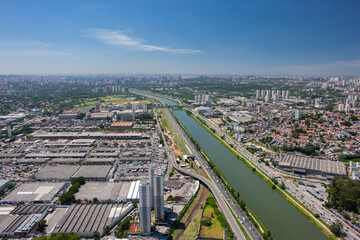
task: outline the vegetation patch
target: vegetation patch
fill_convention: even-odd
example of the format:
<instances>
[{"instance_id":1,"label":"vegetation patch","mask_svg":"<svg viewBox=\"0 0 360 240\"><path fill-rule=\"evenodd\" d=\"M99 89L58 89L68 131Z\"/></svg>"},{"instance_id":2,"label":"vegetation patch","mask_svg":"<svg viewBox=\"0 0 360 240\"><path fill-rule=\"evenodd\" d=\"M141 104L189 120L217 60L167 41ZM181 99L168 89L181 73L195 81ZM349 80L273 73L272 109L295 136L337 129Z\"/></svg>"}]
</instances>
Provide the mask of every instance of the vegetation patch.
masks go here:
<instances>
[{"instance_id":1,"label":"vegetation patch","mask_svg":"<svg viewBox=\"0 0 360 240\"><path fill-rule=\"evenodd\" d=\"M201 222L201 229L200 236L206 238L217 238L221 239L223 236L223 232L225 228L228 229L228 239L232 239L233 238L233 234L230 227L223 214L219 210L215 199L211 193L208 193L207 196L203 213L203 216Z\"/></svg>"}]
</instances>

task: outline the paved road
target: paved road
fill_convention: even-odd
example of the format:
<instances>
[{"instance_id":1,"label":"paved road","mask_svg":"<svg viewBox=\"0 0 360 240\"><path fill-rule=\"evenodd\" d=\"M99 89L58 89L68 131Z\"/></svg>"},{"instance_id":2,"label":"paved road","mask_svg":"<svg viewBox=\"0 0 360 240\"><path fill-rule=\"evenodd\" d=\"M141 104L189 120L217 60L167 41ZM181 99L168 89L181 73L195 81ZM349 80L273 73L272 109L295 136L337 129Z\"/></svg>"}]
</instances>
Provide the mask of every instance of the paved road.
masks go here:
<instances>
[{"instance_id":1,"label":"paved road","mask_svg":"<svg viewBox=\"0 0 360 240\"><path fill-rule=\"evenodd\" d=\"M211 183L213 188L217 189L216 193L211 190L217 200L220 198L224 201L226 201L228 205L234 213L241 223L251 239L258 240L262 239L261 235L257 231L252 223L248 219L245 214L226 189L222 183L208 165L207 161L203 157L198 151L187 135L179 125L170 111L166 108L166 112L170 119L170 123L175 131L185 140L187 144L191 149L194 154L200 161L205 171L212 181ZM230 224L230 221L235 221L237 228L240 229L241 235L239 233L238 236L244 236L240 228L228 208L226 204L223 206L220 205L224 213L227 210L230 214L229 216L224 214ZM233 230L234 234L236 232Z\"/></svg>"},{"instance_id":2,"label":"paved road","mask_svg":"<svg viewBox=\"0 0 360 240\"><path fill-rule=\"evenodd\" d=\"M204 177L200 175L190 171L183 169L177 165L173 163L173 167L179 172L197 179L207 186L208 189L212 192L214 196L229 224L233 232L237 239L246 239L239 226L236 220L232 214L221 194L221 190L217 188L217 186L211 182L211 181Z\"/></svg>"},{"instance_id":3,"label":"paved road","mask_svg":"<svg viewBox=\"0 0 360 240\"><path fill-rule=\"evenodd\" d=\"M360 239L360 232L356 230L356 228L350 224L336 211L332 211L322 206L322 203L318 201L305 192L302 194L298 192L298 189L294 189L290 182L287 182L286 185L290 193L307 207L314 213L319 213L321 218L330 226L336 219L343 223L344 228L343 230L346 239ZM280 176L278 172L270 167L267 167L258 162L258 158L252 154L243 146L237 141L230 137L225 133L216 125L208 119L201 115L191 109L188 109L195 115L207 123L207 125L212 127L216 132L220 136L225 136L225 140L228 144L232 144L239 153L240 153L258 167L271 178Z\"/></svg>"},{"instance_id":4,"label":"paved road","mask_svg":"<svg viewBox=\"0 0 360 240\"><path fill-rule=\"evenodd\" d=\"M226 189L222 183L208 165L207 162L199 152L175 119L173 115L168 108L164 109L168 117L173 128L178 134L187 144L187 145L197 158L200 162L211 181L197 174L192 176L196 178L201 177L208 182L202 181L202 182L207 185L214 195L231 228L234 233L235 239L246 239L244 235L236 221L234 217L231 213L228 207L229 206L239 220L251 239L258 240L262 240L262 237L255 228L251 221L250 222L245 214ZM176 162L175 157L173 151L171 151L169 147L165 142L165 148L169 156L170 162L174 167L175 169L180 168L175 164ZM189 175L194 173L187 171ZM185 171L187 170L181 169L177 170ZM158 101L160 99L155 99ZM202 180L198 178L200 181Z\"/></svg>"}]
</instances>

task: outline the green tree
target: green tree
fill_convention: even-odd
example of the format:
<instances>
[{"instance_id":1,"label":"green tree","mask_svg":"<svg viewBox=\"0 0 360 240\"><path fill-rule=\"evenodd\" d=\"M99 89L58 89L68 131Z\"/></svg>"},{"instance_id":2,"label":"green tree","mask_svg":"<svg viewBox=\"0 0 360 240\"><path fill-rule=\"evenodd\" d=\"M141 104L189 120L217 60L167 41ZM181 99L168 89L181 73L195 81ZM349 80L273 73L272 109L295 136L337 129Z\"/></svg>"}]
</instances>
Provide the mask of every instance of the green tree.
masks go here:
<instances>
[{"instance_id":1,"label":"green tree","mask_svg":"<svg viewBox=\"0 0 360 240\"><path fill-rule=\"evenodd\" d=\"M204 226L211 226L212 224L212 223L211 219L207 218L205 218L201 220L201 224Z\"/></svg>"},{"instance_id":2,"label":"green tree","mask_svg":"<svg viewBox=\"0 0 360 240\"><path fill-rule=\"evenodd\" d=\"M330 227L330 229L336 236L340 236L341 233L343 228L343 224L337 219L336 218L335 223L334 221Z\"/></svg>"},{"instance_id":3,"label":"green tree","mask_svg":"<svg viewBox=\"0 0 360 240\"><path fill-rule=\"evenodd\" d=\"M42 220L36 224L36 231L43 232L45 230L46 224L46 220Z\"/></svg>"},{"instance_id":4,"label":"green tree","mask_svg":"<svg viewBox=\"0 0 360 240\"><path fill-rule=\"evenodd\" d=\"M99 239L100 237L100 236L99 232L95 231L93 234L94 239Z\"/></svg>"}]
</instances>

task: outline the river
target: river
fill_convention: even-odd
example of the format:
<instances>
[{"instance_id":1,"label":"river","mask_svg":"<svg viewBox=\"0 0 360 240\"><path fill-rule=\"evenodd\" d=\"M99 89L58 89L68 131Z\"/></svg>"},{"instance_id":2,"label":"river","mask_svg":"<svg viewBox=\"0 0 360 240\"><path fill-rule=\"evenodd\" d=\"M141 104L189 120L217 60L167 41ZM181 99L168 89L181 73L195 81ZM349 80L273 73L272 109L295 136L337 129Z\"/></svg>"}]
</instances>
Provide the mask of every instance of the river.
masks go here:
<instances>
[{"instance_id":1,"label":"river","mask_svg":"<svg viewBox=\"0 0 360 240\"><path fill-rule=\"evenodd\" d=\"M266 183L241 161L237 160L236 156L230 151L220 142L204 129L200 124L190 117L183 110L173 110L174 114L198 143L224 175L248 206L271 233L275 240L322 240L327 238L315 225L308 220L288 202L276 192L273 191L270 186ZM171 100L158 98L170 105L177 105Z\"/></svg>"}]
</instances>

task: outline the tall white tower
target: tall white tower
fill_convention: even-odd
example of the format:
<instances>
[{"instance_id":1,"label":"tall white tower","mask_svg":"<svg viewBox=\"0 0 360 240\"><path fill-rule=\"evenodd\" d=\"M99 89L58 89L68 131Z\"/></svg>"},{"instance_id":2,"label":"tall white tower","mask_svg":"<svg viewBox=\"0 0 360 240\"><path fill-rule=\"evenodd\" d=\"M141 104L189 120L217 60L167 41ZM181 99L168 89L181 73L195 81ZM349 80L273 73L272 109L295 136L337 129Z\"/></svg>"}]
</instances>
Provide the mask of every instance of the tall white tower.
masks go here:
<instances>
[{"instance_id":1,"label":"tall white tower","mask_svg":"<svg viewBox=\"0 0 360 240\"><path fill-rule=\"evenodd\" d=\"M151 219L150 198L150 187L148 182L143 181L140 183L139 192L139 207L140 227L140 231L142 235L149 235L151 232Z\"/></svg>"},{"instance_id":2,"label":"tall white tower","mask_svg":"<svg viewBox=\"0 0 360 240\"><path fill-rule=\"evenodd\" d=\"M154 182L155 168L149 168L148 171L148 175L150 186L150 205L151 209L154 208Z\"/></svg>"},{"instance_id":3,"label":"tall white tower","mask_svg":"<svg viewBox=\"0 0 360 240\"><path fill-rule=\"evenodd\" d=\"M164 217L165 217L164 210L164 184L163 186L164 180L162 175L156 175L154 179L155 180L154 189L154 196L155 204L154 202L155 219L161 220L165 220Z\"/></svg>"}]
</instances>

